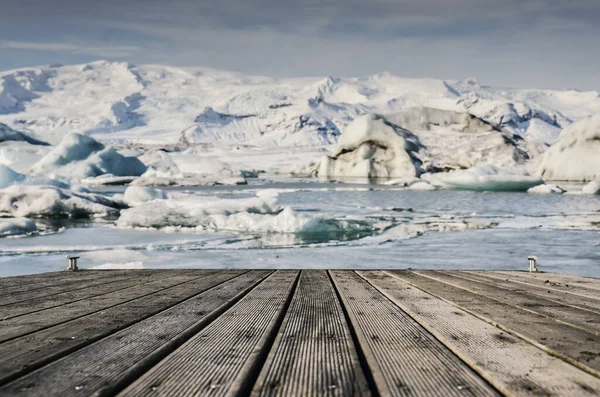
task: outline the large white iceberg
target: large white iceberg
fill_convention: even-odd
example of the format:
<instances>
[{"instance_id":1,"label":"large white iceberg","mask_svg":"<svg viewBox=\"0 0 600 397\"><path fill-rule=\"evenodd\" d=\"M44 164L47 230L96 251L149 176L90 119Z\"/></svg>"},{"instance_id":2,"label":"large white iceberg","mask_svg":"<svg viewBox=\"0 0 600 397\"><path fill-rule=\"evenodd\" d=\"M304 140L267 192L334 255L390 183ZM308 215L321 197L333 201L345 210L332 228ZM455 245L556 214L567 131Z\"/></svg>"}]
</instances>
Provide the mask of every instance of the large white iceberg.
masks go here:
<instances>
[{"instance_id":1,"label":"large white iceberg","mask_svg":"<svg viewBox=\"0 0 600 397\"><path fill-rule=\"evenodd\" d=\"M414 136L408 131L390 122L380 115L369 114L356 118L344 131L339 139L337 149L332 155L324 157L321 162L318 174L321 179L340 179L365 178L369 179L411 177L418 176L420 172L420 162L417 156L420 146Z\"/></svg>"},{"instance_id":2,"label":"large white iceberg","mask_svg":"<svg viewBox=\"0 0 600 397\"><path fill-rule=\"evenodd\" d=\"M489 163L502 167L514 167L525 162L529 157L518 137L468 113L424 107L417 107L386 115L366 115L356 118L344 131L340 137L336 151L331 155L324 157L321 162L318 174L320 178L341 180L355 178L367 178L371 180L382 178L402 178L418 176L421 172L436 172L468 168Z\"/></svg>"},{"instance_id":3,"label":"large white iceberg","mask_svg":"<svg viewBox=\"0 0 600 397\"><path fill-rule=\"evenodd\" d=\"M563 130L557 142L544 153L535 172L546 180L569 181L590 181L600 178L600 113L596 115L577 121Z\"/></svg>"},{"instance_id":4,"label":"large white iceberg","mask_svg":"<svg viewBox=\"0 0 600 397\"><path fill-rule=\"evenodd\" d=\"M448 189L480 191L526 191L531 188L538 185L543 184L543 180L538 177L530 175L522 169L504 169L491 165L484 165L475 167L465 170L454 171L446 173L425 174L420 177L435 186Z\"/></svg>"},{"instance_id":5,"label":"large white iceberg","mask_svg":"<svg viewBox=\"0 0 600 397\"><path fill-rule=\"evenodd\" d=\"M118 153L114 148L105 146L92 138L76 133L70 133L55 148L39 160L31 169L31 173L42 174L50 173L82 179L107 174L115 176L141 176L146 170L146 166L138 159L134 157L126 157Z\"/></svg>"}]
</instances>

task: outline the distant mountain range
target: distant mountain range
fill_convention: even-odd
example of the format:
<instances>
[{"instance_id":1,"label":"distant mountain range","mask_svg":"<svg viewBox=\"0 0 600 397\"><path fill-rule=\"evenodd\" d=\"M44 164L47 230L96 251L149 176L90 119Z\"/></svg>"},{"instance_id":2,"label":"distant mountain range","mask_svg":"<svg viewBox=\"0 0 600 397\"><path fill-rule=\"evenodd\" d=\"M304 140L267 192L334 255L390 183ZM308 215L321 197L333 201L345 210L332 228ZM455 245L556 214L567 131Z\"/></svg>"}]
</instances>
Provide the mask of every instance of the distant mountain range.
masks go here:
<instances>
[{"instance_id":1,"label":"distant mountain range","mask_svg":"<svg viewBox=\"0 0 600 397\"><path fill-rule=\"evenodd\" d=\"M556 141L562 128L581 118L600 112L600 94L595 91L582 92L573 90L507 89L479 85L475 80L449 81L430 79L408 79L385 73L359 78L271 78L203 68L180 68L157 65L139 65L98 61L87 64L63 66L55 65L0 72L0 121L16 131L24 132L38 140L55 144L70 132L82 133L109 143L129 141L145 143L197 143L201 142L266 146L310 146L334 144L344 128L358 116L367 113L391 114L408 108L424 106L471 113L525 140L531 149L543 151L546 146Z\"/></svg>"}]
</instances>

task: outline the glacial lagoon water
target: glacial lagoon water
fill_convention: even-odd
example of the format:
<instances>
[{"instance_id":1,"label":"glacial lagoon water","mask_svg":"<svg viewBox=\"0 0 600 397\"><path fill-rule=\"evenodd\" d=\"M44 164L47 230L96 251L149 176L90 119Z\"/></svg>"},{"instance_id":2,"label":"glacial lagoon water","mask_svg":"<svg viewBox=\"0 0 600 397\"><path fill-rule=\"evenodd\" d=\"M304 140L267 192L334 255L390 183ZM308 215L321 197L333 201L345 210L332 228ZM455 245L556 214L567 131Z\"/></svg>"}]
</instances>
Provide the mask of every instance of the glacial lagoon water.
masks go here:
<instances>
[{"instance_id":1,"label":"glacial lagoon water","mask_svg":"<svg viewBox=\"0 0 600 397\"><path fill-rule=\"evenodd\" d=\"M152 211L152 228L123 226L117 220L50 222L45 233L28 237L0 239L0 276L34 273L59 270L66 266L65 254L79 253L82 268L308 268L459 269L524 270L528 267L527 256L538 255L541 270L595 277L600 277L600 196L578 195L538 195L522 193L447 191L414 191L398 187L320 183L308 179L280 182L253 180L249 185L168 189L170 197L165 203L152 203L139 210L140 215ZM262 212L243 205L258 196L269 197L269 211ZM108 187L97 190L107 195L123 193L123 187ZM197 206L211 205L206 215L198 216ZM177 197L183 197L188 205L184 208L177 207ZM157 214L163 207L171 211L161 219ZM191 224L179 225L181 217L191 219ZM177 217L173 216L173 206L177 208Z\"/></svg>"}]
</instances>

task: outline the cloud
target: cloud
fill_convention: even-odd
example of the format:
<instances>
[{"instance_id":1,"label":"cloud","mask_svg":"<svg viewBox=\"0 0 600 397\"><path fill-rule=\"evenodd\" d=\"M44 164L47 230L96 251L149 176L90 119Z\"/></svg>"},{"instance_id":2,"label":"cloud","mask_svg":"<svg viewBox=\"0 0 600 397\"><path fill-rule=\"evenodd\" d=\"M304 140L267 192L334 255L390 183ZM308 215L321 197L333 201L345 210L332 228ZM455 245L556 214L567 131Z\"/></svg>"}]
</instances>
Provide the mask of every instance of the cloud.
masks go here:
<instances>
[{"instance_id":1,"label":"cloud","mask_svg":"<svg viewBox=\"0 0 600 397\"><path fill-rule=\"evenodd\" d=\"M12 41L0 41L0 49L12 49L32 51L43 51L68 53L85 54L100 57L113 58L131 55L143 49L139 46L109 45L82 45L62 43L46 42L34 42Z\"/></svg>"}]
</instances>

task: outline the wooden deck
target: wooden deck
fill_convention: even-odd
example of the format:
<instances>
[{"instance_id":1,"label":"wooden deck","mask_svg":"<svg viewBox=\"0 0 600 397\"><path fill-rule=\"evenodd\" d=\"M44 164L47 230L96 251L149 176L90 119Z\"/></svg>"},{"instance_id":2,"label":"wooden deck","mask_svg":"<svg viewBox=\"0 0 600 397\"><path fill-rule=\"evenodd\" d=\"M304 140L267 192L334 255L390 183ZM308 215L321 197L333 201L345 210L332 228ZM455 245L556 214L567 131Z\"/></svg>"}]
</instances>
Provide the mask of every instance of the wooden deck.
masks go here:
<instances>
[{"instance_id":1,"label":"wooden deck","mask_svg":"<svg viewBox=\"0 0 600 397\"><path fill-rule=\"evenodd\" d=\"M231 396L236 395L277 396L600 396L600 280L547 273L456 271L300 271L118 270L51 273L0 279L0 396Z\"/></svg>"}]
</instances>

